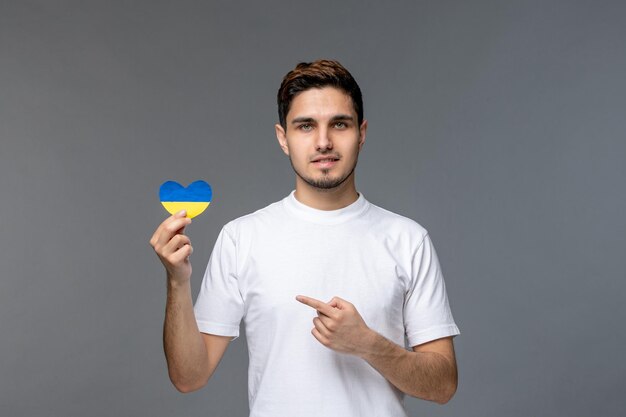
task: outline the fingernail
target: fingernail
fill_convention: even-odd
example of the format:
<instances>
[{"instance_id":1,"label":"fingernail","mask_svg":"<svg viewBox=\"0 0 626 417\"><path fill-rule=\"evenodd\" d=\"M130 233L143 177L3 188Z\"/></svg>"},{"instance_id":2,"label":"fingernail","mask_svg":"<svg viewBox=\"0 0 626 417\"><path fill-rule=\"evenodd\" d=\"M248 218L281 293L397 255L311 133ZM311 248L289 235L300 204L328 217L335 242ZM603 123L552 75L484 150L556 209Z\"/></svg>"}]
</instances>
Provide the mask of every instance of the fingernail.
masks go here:
<instances>
[{"instance_id":1,"label":"fingernail","mask_svg":"<svg viewBox=\"0 0 626 417\"><path fill-rule=\"evenodd\" d=\"M182 209L184 210L180 210L177 214L177 215L182 217L186 216L186 210Z\"/></svg>"}]
</instances>

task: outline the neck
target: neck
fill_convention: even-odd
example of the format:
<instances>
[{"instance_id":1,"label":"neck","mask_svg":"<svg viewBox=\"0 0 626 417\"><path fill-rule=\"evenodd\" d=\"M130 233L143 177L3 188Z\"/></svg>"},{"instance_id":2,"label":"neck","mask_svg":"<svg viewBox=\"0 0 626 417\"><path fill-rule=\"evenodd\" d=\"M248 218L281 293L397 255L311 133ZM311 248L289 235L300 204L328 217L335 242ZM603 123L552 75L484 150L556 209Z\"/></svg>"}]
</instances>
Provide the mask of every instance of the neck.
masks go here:
<instances>
[{"instance_id":1,"label":"neck","mask_svg":"<svg viewBox=\"0 0 626 417\"><path fill-rule=\"evenodd\" d=\"M355 202L358 198L358 194L356 190L353 174L349 178L337 187L330 189L320 189L312 186L305 182L299 177L296 178L296 183L295 198L301 203L313 208L320 210L337 210L346 207Z\"/></svg>"}]
</instances>

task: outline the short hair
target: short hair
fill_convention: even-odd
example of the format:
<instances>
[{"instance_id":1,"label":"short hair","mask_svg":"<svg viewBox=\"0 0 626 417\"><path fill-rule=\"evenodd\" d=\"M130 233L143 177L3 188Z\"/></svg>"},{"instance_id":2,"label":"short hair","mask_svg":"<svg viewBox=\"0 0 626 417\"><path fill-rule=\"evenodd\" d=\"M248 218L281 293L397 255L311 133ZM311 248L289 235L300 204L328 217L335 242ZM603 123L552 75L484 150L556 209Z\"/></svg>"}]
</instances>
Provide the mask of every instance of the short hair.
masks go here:
<instances>
[{"instance_id":1,"label":"short hair","mask_svg":"<svg viewBox=\"0 0 626 417\"><path fill-rule=\"evenodd\" d=\"M295 68L285 75L278 91L277 98L279 121L282 127L286 130L286 118L289 111L293 98L300 93L313 88L321 88L329 86L342 90L351 97L353 105L358 117L359 126L363 120L363 104L361 91L357 83L348 70L341 65L338 61L330 60L317 60L311 63L301 62Z\"/></svg>"}]
</instances>

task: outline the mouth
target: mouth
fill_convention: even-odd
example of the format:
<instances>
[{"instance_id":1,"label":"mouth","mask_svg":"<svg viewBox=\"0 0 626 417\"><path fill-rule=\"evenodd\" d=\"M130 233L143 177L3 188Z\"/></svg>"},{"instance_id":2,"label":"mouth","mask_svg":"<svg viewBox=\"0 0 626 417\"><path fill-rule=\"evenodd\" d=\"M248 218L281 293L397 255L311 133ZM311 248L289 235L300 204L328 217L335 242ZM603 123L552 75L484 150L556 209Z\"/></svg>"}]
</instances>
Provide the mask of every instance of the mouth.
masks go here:
<instances>
[{"instance_id":1,"label":"mouth","mask_svg":"<svg viewBox=\"0 0 626 417\"><path fill-rule=\"evenodd\" d=\"M340 155L336 154L332 154L328 153L329 154L320 154L313 158L311 162L328 161L335 161L340 159Z\"/></svg>"},{"instance_id":2,"label":"mouth","mask_svg":"<svg viewBox=\"0 0 626 417\"><path fill-rule=\"evenodd\" d=\"M311 163L315 166L319 168L329 168L335 165L339 159L340 158L334 157L316 157Z\"/></svg>"}]
</instances>

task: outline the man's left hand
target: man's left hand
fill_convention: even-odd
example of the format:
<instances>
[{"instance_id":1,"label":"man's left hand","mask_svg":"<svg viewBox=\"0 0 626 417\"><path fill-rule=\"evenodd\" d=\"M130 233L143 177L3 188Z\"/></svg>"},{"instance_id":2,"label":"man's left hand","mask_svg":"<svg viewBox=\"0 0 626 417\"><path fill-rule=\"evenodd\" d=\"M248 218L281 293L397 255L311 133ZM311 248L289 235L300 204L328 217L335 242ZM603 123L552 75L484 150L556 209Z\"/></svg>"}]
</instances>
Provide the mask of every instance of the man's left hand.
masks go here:
<instances>
[{"instance_id":1,"label":"man's left hand","mask_svg":"<svg viewBox=\"0 0 626 417\"><path fill-rule=\"evenodd\" d=\"M368 327L354 305L349 302L338 297L333 297L327 304L321 301L307 296L297 295L296 300L311 307L317 311L317 316L313 320L314 327L311 332L316 339L323 345L333 350L343 353L358 355L365 352L365 348L372 334L372 330Z\"/></svg>"}]
</instances>

